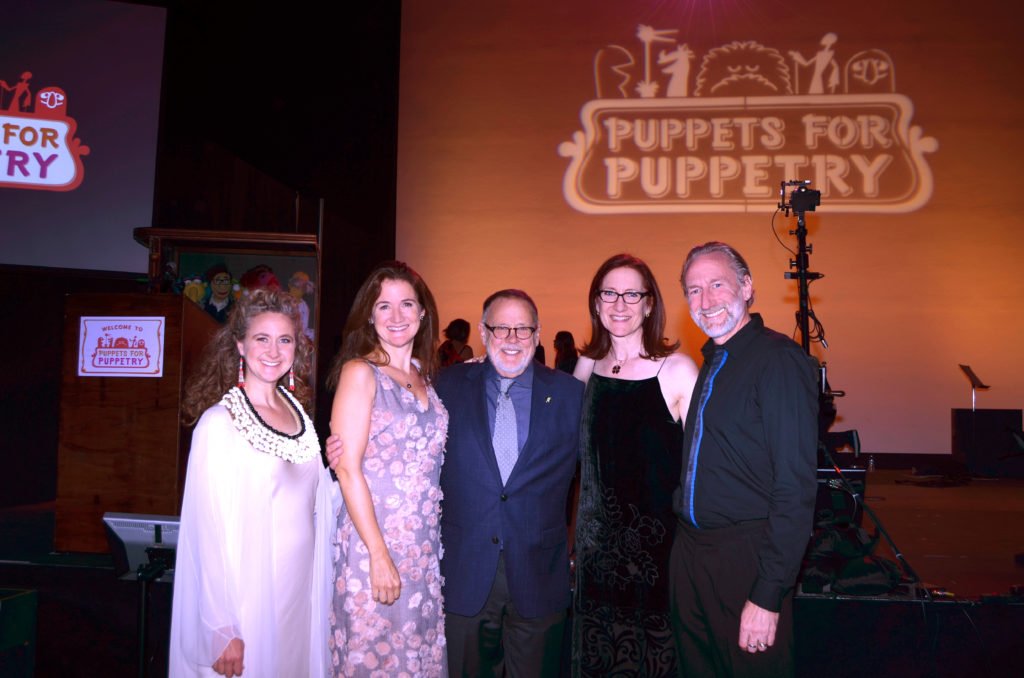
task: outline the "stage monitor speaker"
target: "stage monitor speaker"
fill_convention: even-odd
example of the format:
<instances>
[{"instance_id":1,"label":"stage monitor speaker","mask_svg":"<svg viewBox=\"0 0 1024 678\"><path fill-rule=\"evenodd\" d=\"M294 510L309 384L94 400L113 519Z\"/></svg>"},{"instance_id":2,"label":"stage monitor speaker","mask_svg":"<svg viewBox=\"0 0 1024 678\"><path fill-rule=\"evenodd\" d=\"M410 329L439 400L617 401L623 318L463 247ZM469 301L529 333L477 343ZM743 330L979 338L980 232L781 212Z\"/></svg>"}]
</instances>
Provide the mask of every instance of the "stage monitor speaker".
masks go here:
<instances>
[{"instance_id":1,"label":"stage monitor speaker","mask_svg":"<svg viewBox=\"0 0 1024 678\"><path fill-rule=\"evenodd\" d=\"M1022 409L952 409L952 451L954 458L964 462L972 475L990 477L1024 478L1024 451L1014 435L1020 435L1022 424Z\"/></svg>"},{"instance_id":2,"label":"stage monitor speaker","mask_svg":"<svg viewBox=\"0 0 1024 678\"><path fill-rule=\"evenodd\" d=\"M818 468L817 473L818 487L815 508L815 525L832 524L850 524L861 525L863 512L862 503L867 481L866 469L861 468L847 468L841 469L842 476L847 480L858 496L857 501L845 487L834 468Z\"/></svg>"}]
</instances>

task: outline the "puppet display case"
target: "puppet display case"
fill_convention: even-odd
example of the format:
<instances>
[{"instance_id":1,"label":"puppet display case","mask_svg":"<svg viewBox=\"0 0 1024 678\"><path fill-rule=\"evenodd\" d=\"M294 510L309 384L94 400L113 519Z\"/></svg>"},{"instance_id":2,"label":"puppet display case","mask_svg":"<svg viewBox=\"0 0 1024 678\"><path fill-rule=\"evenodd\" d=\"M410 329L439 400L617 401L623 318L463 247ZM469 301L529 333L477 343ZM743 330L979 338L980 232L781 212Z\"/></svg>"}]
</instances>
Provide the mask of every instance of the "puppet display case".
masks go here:
<instances>
[{"instance_id":1,"label":"puppet display case","mask_svg":"<svg viewBox=\"0 0 1024 678\"><path fill-rule=\"evenodd\" d=\"M149 286L151 290L183 294L222 323L226 306L248 289L274 283L301 300L307 336L314 339L317 330L318 288L320 259L317 236L313 234L137 228L134 238L149 249Z\"/></svg>"}]
</instances>

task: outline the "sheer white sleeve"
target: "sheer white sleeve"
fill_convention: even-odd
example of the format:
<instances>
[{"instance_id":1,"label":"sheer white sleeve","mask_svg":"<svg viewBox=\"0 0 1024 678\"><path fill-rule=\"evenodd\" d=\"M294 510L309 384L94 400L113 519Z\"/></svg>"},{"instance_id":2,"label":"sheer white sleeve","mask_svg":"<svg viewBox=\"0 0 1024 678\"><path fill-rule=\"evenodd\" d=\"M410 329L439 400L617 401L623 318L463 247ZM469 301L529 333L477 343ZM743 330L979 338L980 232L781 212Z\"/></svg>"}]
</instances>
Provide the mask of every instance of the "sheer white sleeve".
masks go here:
<instances>
[{"instance_id":1,"label":"sheer white sleeve","mask_svg":"<svg viewBox=\"0 0 1024 678\"><path fill-rule=\"evenodd\" d=\"M327 641L330 633L329 611L333 603L334 579L334 552L333 537L336 532L337 518L343 501L338 483L333 479L329 470L324 467L320 474L315 503L315 542L312 583L312 611L310 659L310 676L332 676L333 669Z\"/></svg>"},{"instance_id":2,"label":"sheer white sleeve","mask_svg":"<svg viewBox=\"0 0 1024 678\"><path fill-rule=\"evenodd\" d=\"M234 520L240 501L236 460L237 434L229 413L219 404L206 411L195 428L189 457L176 558L172 620L171 675L188 675L213 664L233 637L241 637L238 606L239 586L236 560L230 552Z\"/></svg>"}]
</instances>

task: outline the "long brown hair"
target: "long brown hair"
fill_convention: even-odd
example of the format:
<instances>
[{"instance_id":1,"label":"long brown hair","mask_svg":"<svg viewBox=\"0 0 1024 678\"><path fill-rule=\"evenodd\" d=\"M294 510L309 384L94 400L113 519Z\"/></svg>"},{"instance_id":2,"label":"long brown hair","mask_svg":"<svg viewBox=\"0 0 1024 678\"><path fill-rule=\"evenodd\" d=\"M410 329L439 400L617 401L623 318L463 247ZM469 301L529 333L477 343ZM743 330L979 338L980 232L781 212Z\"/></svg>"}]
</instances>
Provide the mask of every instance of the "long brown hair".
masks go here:
<instances>
[{"instance_id":1,"label":"long brown hair","mask_svg":"<svg viewBox=\"0 0 1024 678\"><path fill-rule=\"evenodd\" d=\"M237 384L240 355L236 344L244 339L254 318L265 313L279 313L292 320L296 343L294 362L295 397L308 409L311 399L309 384L313 347L303 330L299 308L299 301L286 292L278 289L258 288L240 298L229 313L227 321L215 334L208 345L194 374L189 378L182 404L183 421L188 425L194 424L205 410L218 402L231 387ZM287 385L288 374L279 379L278 385Z\"/></svg>"},{"instance_id":2,"label":"long brown hair","mask_svg":"<svg viewBox=\"0 0 1024 678\"><path fill-rule=\"evenodd\" d=\"M601 322L597 307L602 282L607 274L616 268L630 268L639 274L648 293L651 305L650 312L645 318L642 325L642 335L643 349L641 357L652 359L668 356L679 348L679 341L670 344L664 336L666 317L664 304L659 287L648 265L642 260L630 254L623 253L612 256L601 265L593 277L588 294L588 306L591 324L591 340L580 349L582 355L595 360L603 358L611 348L610 334Z\"/></svg>"},{"instance_id":3,"label":"long brown hair","mask_svg":"<svg viewBox=\"0 0 1024 678\"><path fill-rule=\"evenodd\" d=\"M327 388L336 389L343 364L350 360L372 356L375 364L388 365L388 355L381 348L376 331L371 323L374 306L380 295L383 282L387 280L408 282L415 291L418 303L425 313L413 343L413 356L419 363L421 373L427 382L434 380L438 369L436 347L439 331L438 314L433 296L423 279L416 271L402 261L385 261L378 265L370 274L357 292L343 331L342 348L333 360L327 379Z\"/></svg>"}]
</instances>

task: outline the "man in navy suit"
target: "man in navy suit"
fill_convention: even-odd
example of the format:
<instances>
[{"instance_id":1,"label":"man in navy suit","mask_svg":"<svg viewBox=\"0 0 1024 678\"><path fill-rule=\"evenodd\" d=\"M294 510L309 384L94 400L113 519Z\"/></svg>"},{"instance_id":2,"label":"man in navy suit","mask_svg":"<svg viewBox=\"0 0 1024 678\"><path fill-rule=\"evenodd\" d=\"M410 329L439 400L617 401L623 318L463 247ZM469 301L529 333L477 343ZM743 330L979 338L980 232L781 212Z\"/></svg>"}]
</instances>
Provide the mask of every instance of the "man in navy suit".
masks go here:
<instances>
[{"instance_id":1,"label":"man in navy suit","mask_svg":"<svg viewBox=\"0 0 1024 678\"><path fill-rule=\"evenodd\" d=\"M479 327L488 358L483 362L458 364L442 370L435 387L449 413L449 429L441 483L443 492L442 529L444 590L449 668L452 676L502 676L530 678L558 675L562 653L562 638L570 596L565 506L575 468L583 383L533 361L539 341L537 305L521 290L501 290L484 301L483 317Z\"/></svg>"}]
</instances>

